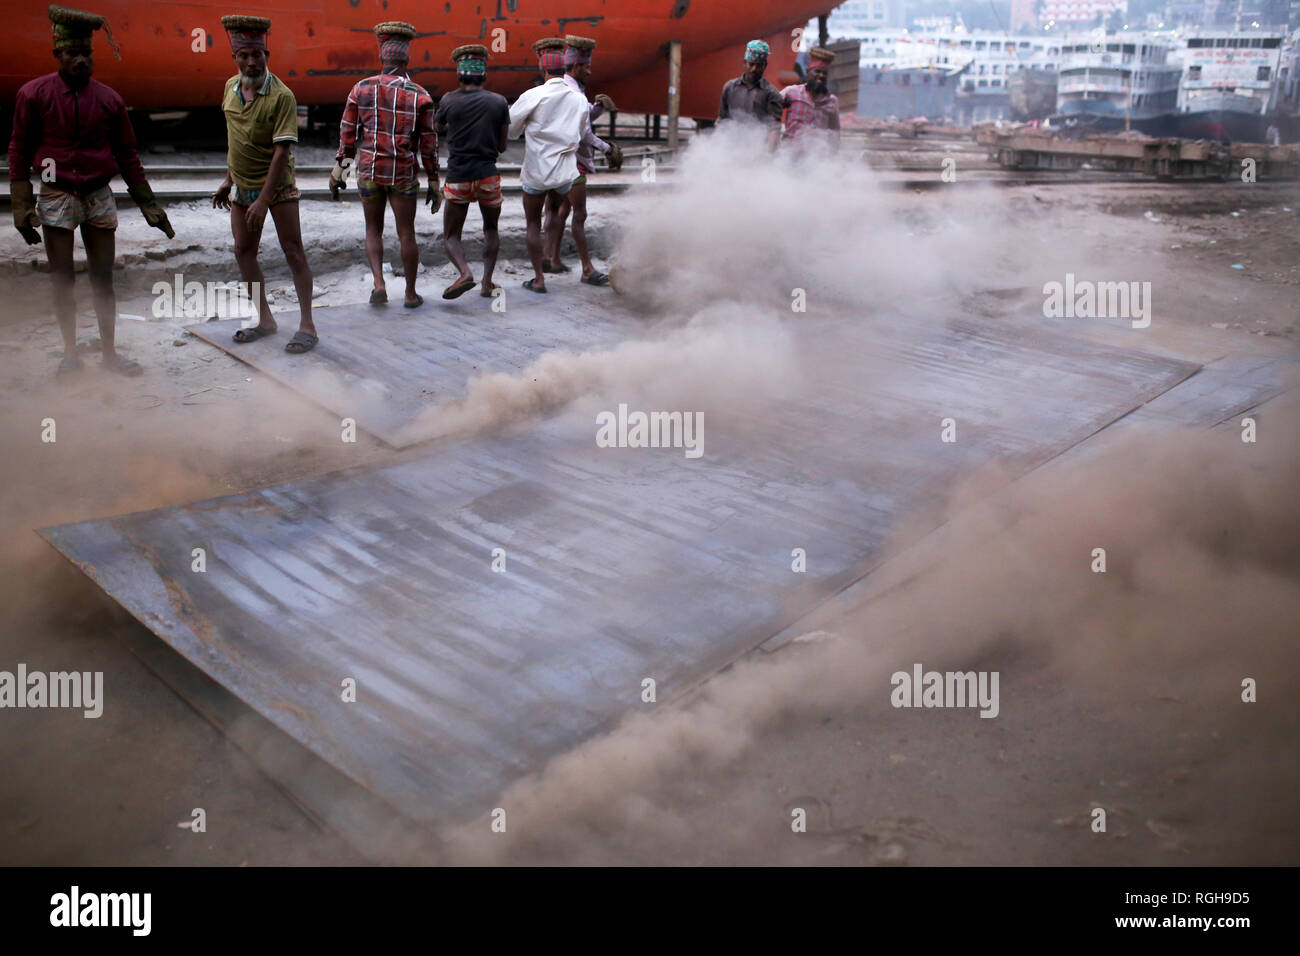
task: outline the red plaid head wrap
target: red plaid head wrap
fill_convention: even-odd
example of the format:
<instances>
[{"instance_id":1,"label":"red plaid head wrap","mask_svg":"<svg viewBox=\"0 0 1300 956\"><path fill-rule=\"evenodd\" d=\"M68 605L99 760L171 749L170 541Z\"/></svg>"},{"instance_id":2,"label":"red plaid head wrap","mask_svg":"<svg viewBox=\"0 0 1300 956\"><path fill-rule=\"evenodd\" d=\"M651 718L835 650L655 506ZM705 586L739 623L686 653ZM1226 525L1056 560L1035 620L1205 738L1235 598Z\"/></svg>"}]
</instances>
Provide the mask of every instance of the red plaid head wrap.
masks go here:
<instances>
[{"instance_id":1,"label":"red plaid head wrap","mask_svg":"<svg viewBox=\"0 0 1300 956\"><path fill-rule=\"evenodd\" d=\"M373 28L379 42L381 59L387 61L409 61L409 47L411 39L418 35L415 27L408 23L397 21L380 23Z\"/></svg>"},{"instance_id":2,"label":"red plaid head wrap","mask_svg":"<svg viewBox=\"0 0 1300 956\"><path fill-rule=\"evenodd\" d=\"M533 48L539 58L539 67L543 72L562 71L564 67L564 60L565 44L563 38L545 38L534 43Z\"/></svg>"}]
</instances>

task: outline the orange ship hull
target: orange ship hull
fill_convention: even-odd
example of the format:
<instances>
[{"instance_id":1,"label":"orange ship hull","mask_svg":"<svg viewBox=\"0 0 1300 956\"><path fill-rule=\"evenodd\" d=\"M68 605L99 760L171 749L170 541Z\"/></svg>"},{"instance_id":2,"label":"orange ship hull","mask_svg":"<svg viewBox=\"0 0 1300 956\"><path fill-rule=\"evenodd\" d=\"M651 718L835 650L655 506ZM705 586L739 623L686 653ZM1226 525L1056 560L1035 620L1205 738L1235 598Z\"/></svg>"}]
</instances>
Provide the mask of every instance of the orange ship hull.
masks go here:
<instances>
[{"instance_id":1,"label":"orange ship hull","mask_svg":"<svg viewBox=\"0 0 1300 956\"><path fill-rule=\"evenodd\" d=\"M96 34L96 77L116 89L133 109L209 108L219 104L222 82L236 73L219 17L234 12L267 16L273 21L269 39L271 70L288 84L302 105L341 105L354 82L378 70L377 44L370 28L383 20L409 20L421 33L412 43L411 74L436 96L456 85L449 54L459 44L477 42L493 47L488 86L512 99L533 84L537 70L531 43L540 37L576 33L598 40L590 93L608 92L624 112L665 113L668 107L667 44L682 41L682 116L715 117L722 83L742 72L744 42L761 36L773 45L768 77L779 85L793 77L795 31L831 6L835 0L769 0L755 5L742 0L296 0L207 3L188 0L85 0L86 7L105 16L122 53L116 61L102 30ZM19 0L6 10L6 28L0 36L0 98L9 106L22 83L55 69L45 1Z\"/></svg>"}]
</instances>

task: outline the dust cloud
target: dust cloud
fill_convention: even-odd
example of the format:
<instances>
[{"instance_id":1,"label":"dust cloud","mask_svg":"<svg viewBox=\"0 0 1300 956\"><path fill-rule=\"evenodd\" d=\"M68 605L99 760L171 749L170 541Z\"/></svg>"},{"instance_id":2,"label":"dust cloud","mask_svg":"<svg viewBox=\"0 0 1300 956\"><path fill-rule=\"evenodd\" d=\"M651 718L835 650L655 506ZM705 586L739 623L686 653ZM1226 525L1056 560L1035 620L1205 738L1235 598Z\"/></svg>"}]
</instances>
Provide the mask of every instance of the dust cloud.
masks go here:
<instances>
[{"instance_id":1,"label":"dust cloud","mask_svg":"<svg viewBox=\"0 0 1300 956\"><path fill-rule=\"evenodd\" d=\"M1057 675L1071 696L1133 725L1121 746L1138 755L1162 747L1128 710L1132 701L1159 692L1212 717L1225 740L1249 733L1276 759L1238 767L1247 783L1269 788L1289 765L1297 718L1267 708L1265 721L1238 700L1241 677L1257 676L1273 700L1295 697L1300 523L1293 496L1300 470L1293 427L1297 403L1289 397L1261 413L1261 440L1246 446L1229 429L1132 434L1088 456L1071 456L1014 483L994 469L954 490L941 531L903 527L880 573L803 623L804 640L742 659L692 692L625 721L513 786L496 801L510 814L507 834L490 834L486 819L446 834L436 862L807 862L813 851L791 839L785 801L769 774L744 773L810 720L889 719L889 675L918 661L937 669L1029 670ZM819 368L795 347L822 322L876 323L889 338L960 315L962 299L982 289L1026 284L1025 248L1042 249L1032 270L1088 271L1079 251L1061 246L1059 228L1028 216L1013 229L989 229L1007 214L1006 199L974 186L922 206L886 188L853 156L796 163L764 156L758 136L736 131L700 138L682 157L671 185L632 199L615 249L617 291L646 314L643 335L604 352L546 354L518 375L490 374L471 381L466 399L426 411L404 437L422 440L477 434L614 396L739 416L773 400L816 393ZM15 659L54 635L123 618L31 530L40 526L192 501L380 459L379 449L342 447L333 418L256 376L241 402L156 417L115 383L13 396L1 413L0 570L11 583L0 621ZM1105 762L1077 739L1047 731L1032 753L1044 767L1061 754L1087 767ZM374 856L403 859L402 835L387 829L374 835ZM890 349L858 356L866 374L890 375ZM47 416L59 421L59 444L41 444L38 423ZM998 721L1011 721L1019 705L1008 679ZM1091 574L1088 555L1098 546L1109 552L1107 574ZM831 751L802 758L823 763L852 759ZM727 812L690 812L721 800ZM801 289L808 314L791 309Z\"/></svg>"},{"instance_id":2,"label":"dust cloud","mask_svg":"<svg viewBox=\"0 0 1300 956\"><path fill-rule=\"evenodd\" d=\"M1293 623L1300 618L1300 514L1293 505L1300 465L1293 427L1298 403L1275 399L1264 419L1275 424L1268 441L1247 446L1230 429L1139 432L1101 442L1104 450L1070 456L1018 481L996 465L953 490L941 529L899 527L890 565L804 623L806 633L777 652L749 655L682 698L630 718L512 787L497 800L510 820L506 834L491 833L489 816L446 834L445 859L469 863L809 862L810 844L790 840L789 819L772 779L744 774L779 745L785 734L811 721L888 718L889 675L918 661L939 670L972 668L1052 675L1077 705L1130 724L1120 749L1135 761L1165 745L1158 733L1144 739L1134 700L1176 699L1187 712L1213 715L1215 740L1245 734L1283 763L1296 729L1295 713L1253 710L1239 701L1242 677L1267 675L1277 700L1291 698L1298 677ZM720 346L694 355L688 374L727 378L761 360L756 392L799 330L789 309L793 289L803 289L839 321L942 322L974 291L1025 280L1014 264L1039 233L1031 217L1017 234L987 229L997 199L976 189L923 215L875 185L871 172L849 161L771 162L742 134L696 141L681 162L673 190L641 200L617 246L617 289L659 320L657 341L631 343L604 355L548 356L519 378L480 379L448 422L453 429L485 428L573 400L585 389L609 390L677 367L702 333ZM1040 766L1061 754L1104 775L1105 759L1067 733L1031 745ZM1089 269L1080 248L1044 245L1034 269ZM1248 786L1277 787L1278 765L1255 758L1236 768ZM818 369L799 364L784 380L794 392L817 390ZM1090 554L1105 546L1110 562L1105 575L1090 571ZM888 359L871 355L873 374L890 374ZM683 407L668 385L662 407ZM834 182L833 201L814 188ZM803 756L804 760L836 761L838 754ZM1005 787L990 774L985 791ZM703 810L725 802L726 814Z\"/></svg>"},{"instance_id":3,"label":"dust cloud","mask_svg":"<svg viewBox=\"0 0 1300 956\"><path fill-rule=\"evenodd\" d=\"M642 335L607 351L547 353L518 374L490 373L471 379L464 399L426 409L401 435L403 443L484 432L559 410L585 396L611 396L724 414L816 387L815 372L793 358L802 324L821 319L881 323L881 339L919 335L963 297L992 285L1022 281L1019 245L990 241L988 225L1000 199L990 190L968 187L961 198L922 212L907 196L880 187L876 173L854 156L809 158L802 162L766 155L760 132L730 128L693 141L678 161L670 184L637 193L622 203L610 277L621 299L644 317ZM865 374L889 374L889 361L870 349L857 357Z\"/></svg>"},{"instance_id":4,"label":"dust cloud","mask_svg":"<svg viewBox=\"0 0 1300 956\"><path fill-rule=\"evenodd\" d=\"M509 814L506 834L491 834L488 816L448 836L447 858L460 862L809 862L811 844L793 839L774 779L741 773L746 758L757 758L802 724L855 716L884 724L889 716L890 675L917 662L941 670L1050 672L1082 706L1131 721L1133 702L1153 698L1177 700L1188 714L1210 715L1215 735L1235 747L1248 738L1272 757L1234 769L1243 788L1269 788L1286 769L1297 729L1295 707L1276 705L1265 713L1240 702L1241 679L1253 676L1275 702L1293 700L1300 677L1294 622L1300 619L1300 514L1293 505L1300 464L1294 431L1284 427L1300 410L1293 396L1259 416L1278 428L1266 442L1244 445L1233 429L1132 434L1084 460L1055 463L986 497L1006 476L991 471L955 490L943 529L901 554L865 583L795 626L809 631L774 653L752 653L683 698L624 720L617 729L552 761L543 771L514 785L497 802ZM1039 761L1073 760L1105 773L1106 759L1068 731L1040 741ZM1173 741L1135 721L1112 749L1158 754ZM729 808L725 814L684 813L701 792ZM1090 571L1091 550L1104 545L1110 560L1105 575ZM807 760L853 760L854 749L842 739L843 753L805 754ZM1003 686L1003 713L1022 707ZM998 790L997 773L971 784ZM955 743L946 756L958 763Z\"/></svg>"}]
</instances>

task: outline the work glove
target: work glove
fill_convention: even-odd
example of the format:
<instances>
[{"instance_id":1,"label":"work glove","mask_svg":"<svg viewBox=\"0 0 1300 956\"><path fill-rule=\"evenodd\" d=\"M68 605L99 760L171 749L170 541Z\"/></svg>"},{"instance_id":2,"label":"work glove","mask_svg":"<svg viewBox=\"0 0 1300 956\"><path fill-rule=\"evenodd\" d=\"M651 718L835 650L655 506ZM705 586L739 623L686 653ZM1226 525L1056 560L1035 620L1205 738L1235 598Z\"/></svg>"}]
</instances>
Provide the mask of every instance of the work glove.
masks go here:
<instances>
[{"instance_id":1,"label":"work glove","mask_svg":"<svg viewBox=\"0 0 1300 956\"><path fill-rule=\"evenodd\" d=\"M426 192L426 202L431 213L435 213L440 209L442 201L442 192L438 178L434 177L429 181Z\"/></svg>"},{"instance_id":2,"label":"work glove","mask_svg":"<svg viewBox=\"0 0 1300 956\"><path fill-rule=\"evenodd\" d=\"M330 173L329 184L332 200L336 202L340 200L340 192L346 185L346 177L347 169L337 159Z\"/></svg>"},{"instance_id":3,"label":"work glove","mask_svg":"<svg viewBox=\"0 0 1300 956\"><path fill-rule=\"evenodd\" d=\"M11 202L15 227L20 233L28 245L41 243L41 238L38 230L40 223L35 207L33 188L29 180L13 180L11 184Z\"/></svg>"},{"instance_id":4,"label":"work glove","mask_svg":"<svg viewBox=\"0 0 1300 956\"><path fill-rule=\"evenodd\" d=\"M152 227L160 229L169 239L176 236L165 212L157 202L150 186L146 182L136 186L128 186L128 194L137 205L147 222Z\"/></svg>"},{"instance_id":5,"label":"work glove","mask_svg":"<svg viewBox=\"0 0 1300 956\"><path fill-rule=\"evenodd\" d=\"M608 167L610 171L616 171L620 170L623 163L623 153L620 147L615 143L610 143L609 148L605 155Z\"/></svg>"},{"instance_id":6,"label":"work glove","mask_svg":"<svg viewBox=\"0 0 1300 956\"><path fill-rule=\"evenodd\" d=\"M595 102L608 112L612 113L617 112L617 108L611 97L602 93L595 96Z\"/></svg>"}]
</instances>

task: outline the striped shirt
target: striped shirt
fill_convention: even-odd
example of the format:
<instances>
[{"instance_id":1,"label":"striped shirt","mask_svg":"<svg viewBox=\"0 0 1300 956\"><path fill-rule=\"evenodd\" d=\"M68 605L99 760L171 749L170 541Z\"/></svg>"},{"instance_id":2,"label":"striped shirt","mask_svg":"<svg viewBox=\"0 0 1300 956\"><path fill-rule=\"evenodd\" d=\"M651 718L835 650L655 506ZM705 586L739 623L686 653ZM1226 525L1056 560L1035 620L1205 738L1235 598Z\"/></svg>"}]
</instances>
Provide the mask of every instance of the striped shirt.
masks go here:
<instances>
[{"instance_id":1,"label":"striped shirt","mask_svg":"<svg viewBox=\"0 0 1300 956\"><path fill-rule=\"evenodd\" d=\"M405 73L386 71L358 82L349 93L340 128L340 145L336 159L355 158L357 177L385 185L405 184L418 179L416 159L417 152L428 179L438 175L437 140L434 123L435 110L433 100L425 89L412 81Z\"/></svg>"}]
</instances>

